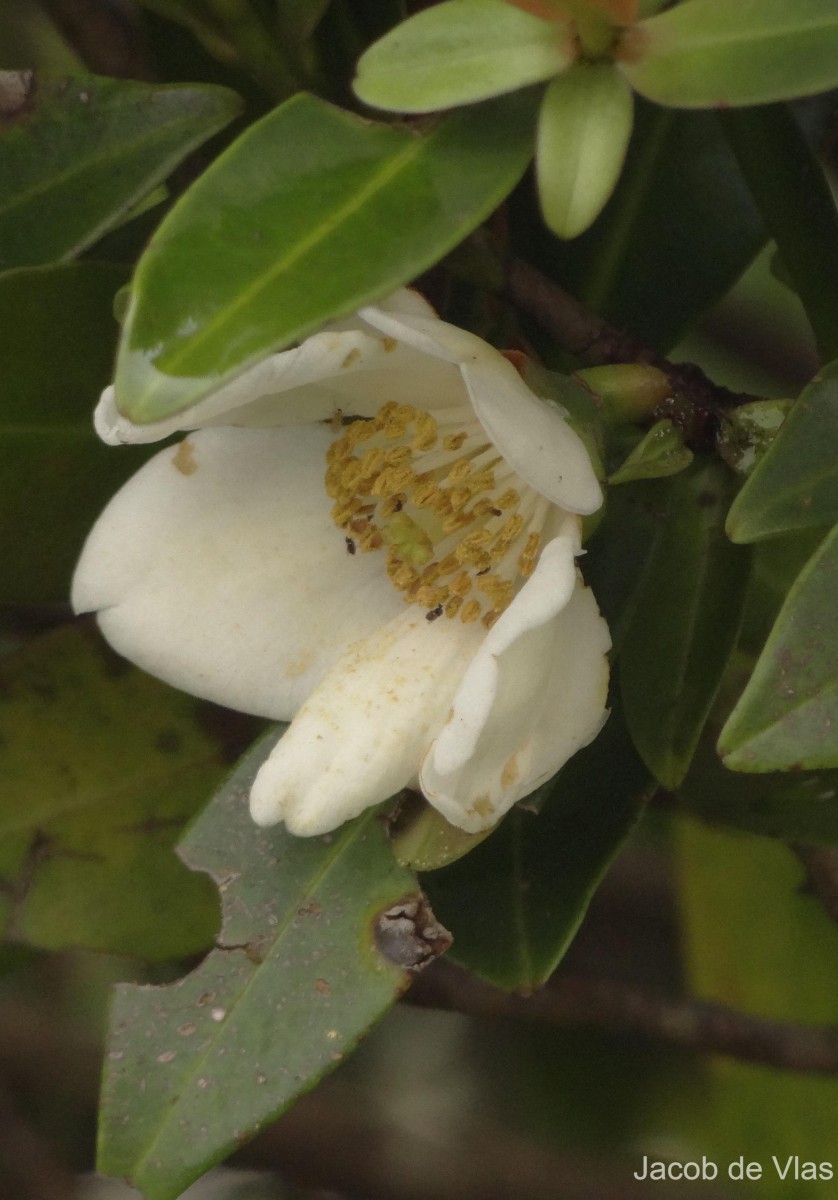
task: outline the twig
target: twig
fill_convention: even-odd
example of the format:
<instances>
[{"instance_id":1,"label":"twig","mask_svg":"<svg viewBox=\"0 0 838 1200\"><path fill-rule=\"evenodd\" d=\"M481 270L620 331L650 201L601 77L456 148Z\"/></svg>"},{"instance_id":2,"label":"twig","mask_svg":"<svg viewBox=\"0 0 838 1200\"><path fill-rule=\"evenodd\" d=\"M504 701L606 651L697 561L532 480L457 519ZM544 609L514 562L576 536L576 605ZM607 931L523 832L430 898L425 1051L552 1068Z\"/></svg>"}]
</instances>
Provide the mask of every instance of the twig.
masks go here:
<instances>
[{"instance_id":1,"label":"twig","mask_svg":"<svg viewBox=\"0 0 838 1200\"><path fill-rule=\"evenodd\" d=\"M666 374L672 386L672 400L656 416L667 416L682 429L689 444L696 448L711 448L727 409L752 401L757 397L732 391L711 381L696 364L672 362L649 347L612 326L527 262L513 257L507 263L503 294L518 308L529 315L564 348L589 366L627 363L651 364Z\"/></svg>"},{"instance_id":2,"label":"twig","mask_svg":"<svg viewBox=\"0 0 838 1200\"><path fill-rule=\"evenodd\" d=\"M687 998L671 998L622 983L591 978L557 976L545 988L529 997L499 991L446 962L436 963L419 977L405 999L416 1005L487 1017L518 1017L565 1025L580 1024L649 1036L683 1047L727 1055L736 1059L794 1071L827 1075L838 1074L838 1026L803 1026L791 1022L761 1018L722 1006Z\"/></svg>"}]
</instances>

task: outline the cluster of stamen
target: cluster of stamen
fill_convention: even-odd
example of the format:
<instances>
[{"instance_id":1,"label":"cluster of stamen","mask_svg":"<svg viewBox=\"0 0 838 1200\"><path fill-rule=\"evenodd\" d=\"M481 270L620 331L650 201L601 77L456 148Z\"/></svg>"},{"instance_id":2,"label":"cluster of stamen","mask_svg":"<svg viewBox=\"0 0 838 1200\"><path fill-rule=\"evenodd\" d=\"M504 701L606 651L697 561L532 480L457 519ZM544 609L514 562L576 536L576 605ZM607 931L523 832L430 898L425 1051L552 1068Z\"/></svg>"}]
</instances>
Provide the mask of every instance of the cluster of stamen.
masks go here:
<instances>
[{"instance_id":1,"label":"cluster of stamen","mask_svg":"<svg viewBox=\"0 0 838 1200\"><path fill-rule=\"evenodd\" d=\"M486 437L469 406L438 410L434 413L391 402L384 405L373 419L336 424L340 435L327 452L326 490L333 502L332 517L345 534L350 553L387 549L387 575L407 601L425 607L429 621L444 615L468 623L480 619L488 629L511 602L522 581L533 572L541 545L540 529L549 503L521 481Z\"/></svg>"}]
</instances>

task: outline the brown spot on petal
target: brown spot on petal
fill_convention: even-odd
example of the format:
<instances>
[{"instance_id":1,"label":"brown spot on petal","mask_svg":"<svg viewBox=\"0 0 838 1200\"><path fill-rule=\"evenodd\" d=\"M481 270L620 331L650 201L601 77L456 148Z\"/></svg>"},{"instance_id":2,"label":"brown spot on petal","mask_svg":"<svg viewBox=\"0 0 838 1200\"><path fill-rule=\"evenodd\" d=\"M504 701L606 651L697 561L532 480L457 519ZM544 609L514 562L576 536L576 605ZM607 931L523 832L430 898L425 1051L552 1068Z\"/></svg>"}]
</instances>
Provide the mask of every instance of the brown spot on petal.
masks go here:
<instances>
[{"instance_id":1,"label":"brown spot on petal","mask_svg":"<svg viewBox=\"0 0 838 1200\"><path fill-rule=\"evenodd\" d=\"M489 795L487 794L476 797L468 811L475 813L486 820L493 814L494 810Z\"/></svg>"},{"instance_id":2,"label":"brown spot on petal","mask_svg":"<svg viewBox=\"0 0 838 1200\"><path fill-rule=\"evenodd\" d=\"M188 438L180 443L172 459L173 466L181 473L186 476L193 474L198 469L198 465L195 459L193 445Z\"/></svg>"},{"instance_id":3,"label":"brown spot on petal","mask_svg":"<svg viewBox=\"0 0 838 1200\"><path fill-rule=\"evenodd\" d=\"M503 787L509 787L516 782L519 776L519 770L517 762L517 753L513 753L506 761L503 766L501 774L501 783Z\"/></svg>"},{"instance_id":4,"label":"brown spot on petal","mask_svg":"<svg viewBox=\"0 0 838 1200\"><path fill-rule=\"evenodd\" d=\"M355 347L348 352L341 364L343 368L347 368L354 364L362 356L359 348Z\"/></svg>"},{"instance_id":5,"label":"brown spot on petal","mask_svg":"<svg viewBox=\"0 0 838 1200\"><path fill-rule=\"evenodd\" d=\"M385 352L392 352L398 347L398 340L392 337L387 336L382 339L382 345Z\"/></svg>"}]
</instances>

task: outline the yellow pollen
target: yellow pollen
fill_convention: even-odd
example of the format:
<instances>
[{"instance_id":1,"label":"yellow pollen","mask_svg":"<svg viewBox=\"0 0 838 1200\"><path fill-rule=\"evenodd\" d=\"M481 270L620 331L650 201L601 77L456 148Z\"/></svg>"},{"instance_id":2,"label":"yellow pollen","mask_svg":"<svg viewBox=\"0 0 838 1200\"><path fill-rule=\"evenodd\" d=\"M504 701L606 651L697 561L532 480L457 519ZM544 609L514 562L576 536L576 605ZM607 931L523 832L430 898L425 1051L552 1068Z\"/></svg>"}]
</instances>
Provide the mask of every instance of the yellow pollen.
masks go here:
<instances>
[{"instance_id":1,"label":"yellow pollen","mask_svg":"<svg viewBox=\"0 0 838 1200\"><path fill-rule=\"evenodd\" d=\"M520 501L520 497L517 491L513 489L509 489L501 495L496 502L496 507L502 510L518 507Z\"/></svg>"},{"instance_id":2,"label":"yellow pollen","mask_svg":"<svg viewBox=\"0 0 838 1200\"><path fill-rule=\"evenodd\" d=\"M464 623L472 623L480 617L481 611L481 606L479 601L472 599L466 603L460 612L460 620Z\"/></svg>"},{"instance_id":3,"label":"yellow pollen","mask_svg":"<svg viewBox=\"0 0 838 1200\"><path fill-rule=\"evenodd\" d=\"M467 478L471 473L471 463L469 459L465 458L456 461L447 473L447 480L453 483L461 482Z\"/></svg>"},{"instance_id":4,"label":"yellow pollen","mask_svg":"<svg viewBox=\"0 0 838 1200\"><path fill-rule=\"evenodd\" d=\"M407 602L425 607L428 622L444 615L471 624L479 619L488 630L512 601L523 580L533 572L541 545L539 530L543 517L527 519L520 514L521 494L515 487L496 488L495 469L500 467L507 478L516 476L480 434L477 422L442 437L434 413L389 401L372 419L346 419L339 412L329 426L335 437L326 454L324 487L333 502L332 518L346 536L350 553L386 550L386 575ZM528 511L533 512L532 493L524 486Z\"/></svg>"}]
</instances>

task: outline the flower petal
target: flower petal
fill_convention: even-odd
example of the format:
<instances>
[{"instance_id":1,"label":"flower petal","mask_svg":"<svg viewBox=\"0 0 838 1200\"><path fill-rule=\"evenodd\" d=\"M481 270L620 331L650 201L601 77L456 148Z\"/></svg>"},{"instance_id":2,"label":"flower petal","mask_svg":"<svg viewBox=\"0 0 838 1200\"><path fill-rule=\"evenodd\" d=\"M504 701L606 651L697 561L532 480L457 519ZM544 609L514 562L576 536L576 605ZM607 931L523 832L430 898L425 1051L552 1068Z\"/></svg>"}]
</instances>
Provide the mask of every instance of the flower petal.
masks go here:
<instances>
[{"instance_id":1,"label":"flower petal","mask_svg":"<svg viewBox=\"0 0 838 1200\"><path fill-rule=\"evenodd\" d=\"M257 776L251 794L251 812L255 821L265 826L283 820L292 833L303 836L326 833L367 808L390 797L415 778L424 751L445 717L464 670L486 633L479 625L466 625L454 620L427 621L424 614L410 607L377 633L353 644L316 687Z\"/></svg>"},{"instance_id":2,"label":"flower petal","mask_svg":"<svg viewBox=\"0 0 838 1200\"><path fill-rule=\"evenodd\" d=\"M535 573L491 631L471 663L454 698L451 714L419 772L421 787L428 800L452 823L473 833L493 825L513 804L551 776L600 730L606 714L609 634L592 594L577 579L573 558L575 547L572 537L558 537L546 546Z\"/></svg>"},{"instance_id":3,"label":"flower petal","mask_svg":"<svg viewBox=\"0 0 838 1200\"><path fill-rule=\"evenodd\" d=\"M375 554L349 555L344 537L333 524L323 482L330 433L323 427L263 430L205 429L162 451L127 483L105 510L87 541L73 582L73 602L77 611L98 610L101 630L118 651L153 674L193 694L260 715L288 720L347 645L403 612L403 601L391 586Z\"/></svg>"},{"instance_id":4,"label":"flower petal","mask_svg":"<svg viewBox=\"0 0 838 1200\"><path fill-rule=\"evenodd\" d=\"M99 437L109 444L156 442L177 432L213 426L268 427L315 422L330 418L338 411L355 416L373 416L386 401L426 406L431 399L435 404L463 402L466 393L457 370L437 357L429 358L409 345L382 334L355 317L332 325L306 339L301 345L267 357L190 409L166 420L139 425L122 416L117 408L113 385L104 390L93 419ZM434 320L430 306L416 293L403 289L384 302L388 311Z\"/></svg>"},{"instance_id":5,"label":"flower petal","mask_svg":"<svg viewBox=\"0 0 838 1200\"><path fill-rule=\"evenodd\" d=\"M489 436L515 471L541 494L567 511L587 515L599 509L603 496L585 445L555 406L535 396L511 363L499 352L475 335L434 318L391 313L368 307L358 314L369 324L430 357L458 364L477 416Z\"/></svg>"}]
</instances>

